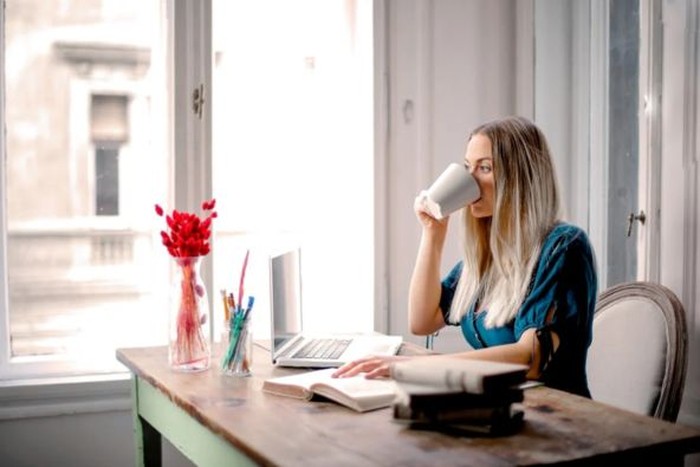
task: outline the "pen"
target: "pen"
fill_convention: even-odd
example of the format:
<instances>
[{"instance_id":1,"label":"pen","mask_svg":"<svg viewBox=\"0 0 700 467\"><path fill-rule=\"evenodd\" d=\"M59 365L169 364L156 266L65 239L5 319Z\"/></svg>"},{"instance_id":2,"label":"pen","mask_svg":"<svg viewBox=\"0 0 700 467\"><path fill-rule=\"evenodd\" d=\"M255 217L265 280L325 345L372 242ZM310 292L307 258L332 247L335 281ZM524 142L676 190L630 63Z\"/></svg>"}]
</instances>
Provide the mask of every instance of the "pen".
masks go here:
<instances>
[{"instance_id":1,"label":"pen","mask_svg":"<svg viewBox=\"0 0 700 467\"><path fill-rule=\"evenodd\" d=\"M225 323L228 323L230 313L228 300L226 291L225 289L221 289L220 291L222 296L224 308L224 317Z\"/></svg>"},{"instance_id":2,"label":"pen","mask_svg":"<svg viewBox=\"0 0 700 467\"><path fill-rule=\"evenodd\" d=\"M254 298L253 296L249 296L248 299L248 305L244 313L244 319L247 323L248 316L253 306L254 302Z\"/></svg>"},{"instance_id":3,"label":"pen","mask_svg":"<svg viewBox=\"0 0 700 467\"><path fill-rule=\"evenodd\" d=\"M240 279L239 286L238 302L240 306L242 303L243 298L244 286L245 275L247 267L249 255L250 250L247 250L245 256Z\"/></svg>"}]
</instances>

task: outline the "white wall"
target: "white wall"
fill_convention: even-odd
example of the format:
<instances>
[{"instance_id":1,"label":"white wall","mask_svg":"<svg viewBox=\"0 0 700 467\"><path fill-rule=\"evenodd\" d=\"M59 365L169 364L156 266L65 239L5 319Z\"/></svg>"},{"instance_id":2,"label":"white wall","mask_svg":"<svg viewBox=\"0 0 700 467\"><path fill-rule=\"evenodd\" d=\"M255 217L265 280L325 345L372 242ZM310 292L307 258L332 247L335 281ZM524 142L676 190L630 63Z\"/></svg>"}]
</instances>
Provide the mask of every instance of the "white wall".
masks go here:
<instances>
[{"instance_id":1,"label":"white wall","mask_svg":"<svg viewBox=\"0 0 700 467\"><path fill-rule=\"evenodd\" d=\"M135 465L135 446L133 438L133 423L130 411L111 411L99 413L91 413L0 421L0 465L8 467L122 467ZM163 465L169 467L191 467L193 464L179 453L171 444L166 441L163 444Z\"/></svg>"},{"instance_id":2,"label":"white wall","mask_svg":"<svg viewBox=\"0 0 700 467\"><path fill-rule=\"evenodd\" d=\"M678 295L685 307L688 318L689 346L689 364L684 396L678 420L700 426L700 207L700 141L698 137L698 126L700 122L700 84L698 78L698 67L700 63L700 48L697 31L700 6L699 0L664 0L662 10L664 26L663 55L662 120L661 198L660 205L661 216L660 239L660 281L672 289Z\"/></svg>"}]
</instances>

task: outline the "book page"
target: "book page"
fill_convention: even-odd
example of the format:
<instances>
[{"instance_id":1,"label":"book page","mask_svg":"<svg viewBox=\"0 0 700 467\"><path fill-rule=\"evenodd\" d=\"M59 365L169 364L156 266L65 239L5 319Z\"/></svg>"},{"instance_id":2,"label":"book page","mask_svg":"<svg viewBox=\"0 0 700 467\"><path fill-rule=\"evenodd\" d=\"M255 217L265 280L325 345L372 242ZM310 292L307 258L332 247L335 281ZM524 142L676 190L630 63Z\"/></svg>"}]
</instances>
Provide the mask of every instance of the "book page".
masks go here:
<instances>
[{"instance_id":1,"label":"book page","mask_svg":"<svg viewBox=\"0 0 700 467\"><path fill-rule=\"evenodd\" d=\"M312 385L320 381L331 379L331 374L336 370L332 368L312 371L277 377L265 380L262 387L263 391L276 394L306 399L310 399L313 395L311 388Z\"/></svg>"},{"instance_id":2,"label":"book page","mask_svg":"<svg viewBox=\"0 0 700 467\"><path fill-rule=\"evenodd\" d=\"M396 389L394 381L387 379L366 379L364 373L348 378L332 378L332 374L337 370L333 368L324 369L268 379L263 384L263 391L274 394L310 400L316 394L357 411L362 412L390 406L395 397Z\"/></svg>"},{"instance_id":3,"label":"book page","mask_svg":"<svg viewBox=\"0 0 700 467\"><path fill-rule=\"evenodd\" d=\"M324 381L313 384L311 388L314 392L355 410L361 412L367 411L390 406L396 396L396 386L394 381L387 379L367 379L363 373L355 376L346 378L330 378Z\"/></svg>"}]
</instances>

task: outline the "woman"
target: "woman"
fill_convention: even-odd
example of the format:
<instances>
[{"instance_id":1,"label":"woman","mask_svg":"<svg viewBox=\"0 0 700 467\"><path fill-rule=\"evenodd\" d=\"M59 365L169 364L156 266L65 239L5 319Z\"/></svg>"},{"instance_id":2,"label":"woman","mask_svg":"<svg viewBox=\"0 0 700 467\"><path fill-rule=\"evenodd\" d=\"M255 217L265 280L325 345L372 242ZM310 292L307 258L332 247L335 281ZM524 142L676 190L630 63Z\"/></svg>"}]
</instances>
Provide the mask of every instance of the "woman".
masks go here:
<instances>
[{"instance_id":1,"label":"woman","mask_svg":"<svg viewBox=\"0 0 700 467\"><path fill-rule=\"evenodd\" d=\"M585 370L587 352L591 339L592 321L597 293L597 278L594 254L584 230L560 220L559 196L553 165L545 137L533 123L521 117L509 117L487 123L475 129L469 139L464 162L478 183L481 197L464 209L464 256L441 282L440 267L449 219L435 220L416 202L415 210L422 225L422 236L409 289L409 322L413 334L429 335L448 325L459 325L467 341L474 350L442 356L412 357L417 358L469 358L529 364L528 378L539 380L551 387L590 397ZM388 376L391 362L409 357L368 357L351 362L338 369L334 376L341 377L366 372L368 377Z\"/></svg>"}]
</instances>

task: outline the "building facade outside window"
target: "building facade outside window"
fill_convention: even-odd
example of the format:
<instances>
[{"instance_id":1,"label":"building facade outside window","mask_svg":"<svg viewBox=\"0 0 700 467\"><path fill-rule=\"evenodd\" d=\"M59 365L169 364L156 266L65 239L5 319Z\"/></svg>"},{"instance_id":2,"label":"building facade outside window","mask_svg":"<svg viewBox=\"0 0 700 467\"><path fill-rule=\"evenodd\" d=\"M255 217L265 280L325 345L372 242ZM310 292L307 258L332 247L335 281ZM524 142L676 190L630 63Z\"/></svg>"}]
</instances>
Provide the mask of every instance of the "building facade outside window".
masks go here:
<instances>
[{"instance_id":1,"label":"building facade outside window","mask_svg":"<svg viewBox=\"0 0 700 467\"><path fill-rule=\"evenodd\" d=\"M150 200L165 197L168 181L161 150L164 138L152 131L155 119L166 119L165 109L152 105L165 85L157 80L166 75L153 67L151 55L160 52L158 2L83 0L33 2L5 1L4 26L4 65L5 177L4 206L7 224L7 324L5 346L7 376L19 367L34 368L17 374L61 374L85 371L108 372L120 369L114 358L115 347L152 344L165 341L165 326L158 323L164 318L154 305L168 281L153 258L157 248L152 231Z\"/></svg>"}]
</instances>

